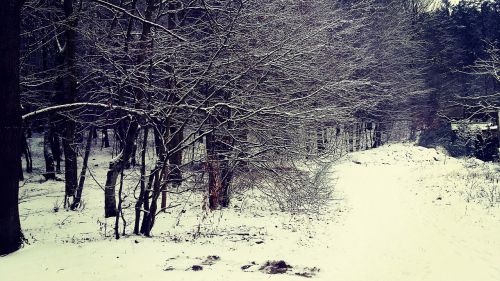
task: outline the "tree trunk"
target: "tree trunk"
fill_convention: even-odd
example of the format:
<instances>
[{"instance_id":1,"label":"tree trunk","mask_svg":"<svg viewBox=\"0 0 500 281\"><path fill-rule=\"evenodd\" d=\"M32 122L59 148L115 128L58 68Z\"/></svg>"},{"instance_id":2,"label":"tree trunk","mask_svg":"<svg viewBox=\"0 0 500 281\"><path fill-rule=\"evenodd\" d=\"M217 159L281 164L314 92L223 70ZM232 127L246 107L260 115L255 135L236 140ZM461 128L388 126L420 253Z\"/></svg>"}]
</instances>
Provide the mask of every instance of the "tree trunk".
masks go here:
<instances>
[{"instance_id":1,"label":"tree trunk","mask_svg":"<svg viewBox=\"0 0 500 281\"><path fill-rule=\"evenodd\" d=\"M146 177L145 173L146 171L146 158L148 138L148 128L144 126L143 133L143 139L141 157L141 167L140 172L141 176L140 187L140 193L137 201L135 205L135 217L134 230L134 234L138 235L140 230L139 227L140 227L141 209L145 201L145 195L146 183L145 185Z\"/></svg>"},{"instance_id":2,"label":"tree trunk","mask_svg":"<svg viewBox=\"0 0 500 281\"><path fill-rule=\"evenodd\" d=\"M143 198L144 202L143 204L144 210L144 214L140 230L140 233L145 234L145 233L149 233L151 229L150 226L150 221L149 217L150 211L150 199L149 201L150 193L151 189L152 191L153 182L155 178L161 169L158 163L153 171L151 171L151 174L148 180L148 183L145 190Z\"/></svg>"},{"instance_id":3,"label":"tree trunk","mask_svg":"<svg viewBox=\"0 0 500 281\"><path fill-rule=\"evenodd\" d=\"M497 109L496 119L497 127L497 140L498 146L496 152L497 156L497 159L500 159L500 109Z\"/></svg>"},{"instance_id":4,"label":"tree trunk","mask_svg":"<svg viewBox=\"0 0 500 281\"><path fill-rule=\"evenodd\" d=\"M25 154L26 166L26 172L28 173L32 173L33 169L32 164L32 158L30 148L25 135L23 131L22 136L22 149L24 156Z\"/></svg>"},{"instance_id":5,"label":"tree trunk","mask_svg":"<svg viewBox=\"0 0 500 281\"><path fill-rule=\"evenodd\" d=\"M57 134L55 126L52 125L50 129L50 141L51 149L54 159L56 166L56 173L61 173L61 159L62 157L60 140L58 134Z\"/></svg>"},{"instance_id":6,"label":"tree trunk","mask_svg":"<svg viewBox=\"0 0 500 281\"><path fill-rule=\"evenodd\" d=\"M63 93L63 97L64 103L71 103L75 101L77 87L76 54L76 33L77 17L75 17L73 8L74 0L64 0L63 7L66 19L68 23L65 32L64 66ZM75 137L76 125L75 121L67 117L64 117L63 147L65 158L65 195L66 199L71 197L74 196L78 184L77 157L75 146ZM65 208L66 206L67 200L65 201Z\"/></svg>"},{"instance_id":7,"label":"tree trunk","mask_svg":"<svg viewBox=\"0 0 500 281\"><path fill-rule=\"evenodd\" d=\"M115 218L115 239L119 239L120 238L119 229L119 223L120 217L122 214L122 207L123 199L122 195L123 191L123 168L120 172L120 182L118 194L118 203L117 214ZM124 226L124 234L125 232L125 224Z\"/></svg>"},{"instance_id":8,"label":"tree trunk","mask_svg":"<svg viewBox=\"0 0 500 281\"><path fill-rule=\"evenodd\" d=\"M208 207L210 210L214 210L220 207L227 207L229 204L229 189L232 178L232 169L229 164L229 161L226 154L230 151L229 147L225 141L229 141L227 137L222 140L218 140L219 136L212 132L206 136L207 162L208 184Z\"/></svg>"},{"instance_id":9,"label":"tree trunk","mask_svg":"<svg viewBox=\"0 0 500 281\"><path fill-rule=\"evenodd\" d=\"M108 132L106 128L102 129L102 142L101 149L102 147L106 148L110 147L109 140Z\"/></svg>"},{"instance_id":10,"label":"tree trunk","mask_svg":"<svg viewBox=\"0 0 500 281\"><path fill-rule=\"evenodd\" d=\"M316 142L318 155L324 152L326 148L325 145L323 133L324 133L322 126L321 125L316 128Z\"/></svg>"},{"instance_id":11,"label":"tree trunk","mask_svg":"<svg viewBox=\"0 0 500 281\"><path fill-rule=\"evenodd\" d=\"M74 140L75 132L75 128L76 124L71 120L67 120L66 125L64 132L63 144L65 165L65 206L66 208L69 198L74 197L78 182L77 181L78 172L77 169L77 154L75 148L75 138Z\"/></svg>"},{"instance_id":12,"label":"tree trunk","mask_svg":"<svg viewBox=\"0 0 500 281\"><path fill-rule=\"evenodd\" d=\"M178 145L179 146L183 139L183 130L175 127L171 127L170 132L172 139L169 144L169 148L168 150L172 152L168 160L170 165L169 174L169 180L174 186L178 186L182 181L182 173L180 169L183 159L182 154L182 150L178 149Z\"/></svg>"},{"instance_id":13,"label":"tree trunk","mask_svg":"<svg viewBox=\"0 0 500 281\"><path fill-rule=\"evenodd\" d=\"M56 178L54 163L54 158L52 153L50 130L48 127L44 132L44 148L43 153L44 151L45 169L45 173L42 175L44 176L46 180L55 180Z\"/></svg>"},{"instance_id":14,"label":"tree trunk","mask_svg":"<svg viewBox=\"0 0 500 281\"><path fill-rule=\"evenodd\" d=\"M164 183L165 175L167 174L165 170L168 166L164 162L158 161L157 166L154 173L154 179L152 182L152 187L151 204L148 209L148 210L145 214L143 219L143 223L141 229L141 233L148 237L151 236L151 231L154 226L157 208L157 202L160 195L166 184Z\"/></svg>"},{"instance_id":15,"label":"tree trunk","mask_svg":"<svg viewBox=\"0 0 500 281\"><path fill-rule=\"evenodd\" d=\"M0 11L0 76L3 82L0 88L0 190L0 255L6 255L19 249L22 245L23 237L21 230L19 215L18 203L20 159L21 153L21 140L22 128L19 81L20 37L20 19L21 1L13 0L7 0L2 3Z\"/></svg>"},{"instance_id":16,"label":"tree trunk","mask_svg":"<svg viewBox=\"0 0 500 281\"><path fill-rule=\"evenodd\" d=\"M74 200L71 206L71 209L74 210L78 208L80 204L84 185L85 184L87 165L88 167L88 161L90 154L92 141L94 132L93 133L93 128L91 125L87 139L85 148L84 157L82 165L82 169L80 175L79 181Z\"/></svg>"},{"instance_id":17,"label":"tree trunk","mask_svg":"<svg viewBox=\"0 0 500 281\"><path fill-rule=\"evenodd\" d=\"M119 175L122 169L124 169L126 163L131 156L134 142L137 135L138 124L135 120L131 120L126 135L123 148L119 154L110 162L109 167L107 174L105 188L105 217L115 217L117 214L115 192L116 182Z\"/></svg>"},{"instance_id":18,"label":"tree trunk","mask_svg":"<svg viewBox=\"0 0 500 281\"><path fill-rule=\"evenodd\" d=\"M375 148L379 147L382 143L382 138L381 123L376 123L374 129L374 135L373 148Z\"/></svg>"}]
</instances>

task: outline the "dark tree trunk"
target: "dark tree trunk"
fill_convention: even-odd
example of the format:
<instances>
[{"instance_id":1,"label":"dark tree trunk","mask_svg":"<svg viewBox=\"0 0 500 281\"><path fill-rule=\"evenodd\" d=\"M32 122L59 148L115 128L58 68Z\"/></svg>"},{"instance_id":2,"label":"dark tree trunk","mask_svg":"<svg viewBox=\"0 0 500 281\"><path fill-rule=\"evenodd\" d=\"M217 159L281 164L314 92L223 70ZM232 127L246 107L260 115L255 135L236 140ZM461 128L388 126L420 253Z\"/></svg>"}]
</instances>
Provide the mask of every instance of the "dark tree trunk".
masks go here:
<instances>
[{"instance_id":1,"label":"dark tree trunk","mask_svg":"<svg viewBox=\"0 0 500 281\"><path fill-rule=\"evenodd\" d=\"M30 148L25 135L23 131L22 136L22 150L25 157L26 163L26 172L28 173L32 173L33 169L32 164L32 158Z\"/></svg>"},{"instance_id":2,"label":"dark tree trunk","mask_svg":"<svg viewBox=\"0 0 500 281\"><path fill-rule=\"evenodd\" d=\"M55 126L51 126L50 131L50 141L51 149L56 166L56 173L61 173L61 165L62 155L60 139L56 131L56 130Z\"/></svg>"},{"instance_id":3,"label":"dark tree trunk","mask_svg":"<svg viewBox=\"0 0 500 281\"><path fill-rule=\"evenodd\" d=\"M65 32L64 67L64 78L62 83L63 87L63 99L65 103L71 103L75 101L77 89L77 74L75 61L76 59L76 32L77 18L73 13L74 10L73 5L74 4L73 0L64 0L63 7L66 19L68 23ZM64 117L63 142L63 147L65 159L65 206L66 208L67 199L74 196L78 184L77 157L75 140L76 122L68 117Z\"/></svg>"},{"instance_id":4,"label":"dark tree trunk","mask_svg":"<svg viewBox=\"0 0 500 281\"><path fill-rule=\"evenodd\" d=\"M106 128L102 129L102 142L101 149L102 147L106 148L110 147L109 140L108 132Z\"/></svg>"},{"instance_id":5,"label":"dark tree trunk","mask_svg":"<svg viewBox=\"0 0 500 281\"><path fill-rule=\"evenodd\" d=\"M87 166L88 166L88 161L90 154L92 141L94 132L93 127L89 128L89 132L86 143L83 161L82 165L82 169L80 175L79 181L74 200L71 206L71 209L74 210L78 208L80 204L82 196L83 188L85 183Z\"/></svg>"},{"instance_id":6,"label":"dark tree trunk","mask_svg":"<svg viewBox=\"0 0 500 281\"><path fill-rule=\"evenodd\" d=\"M323 153L325 150L326 149L324 140L323 133L324 132L322 126L316 128L316 136L317 150L319 154Z\"/></svg>"},{"instance_id":7,"label":"dark tree trunk","mask_svg":"<svg viewBox=\"0 0 500 281\"><path fill-rule=\"evenodd\" d=\"M149 233L151 229L150 226L150 216L149 218L150 210L150 199L149 201L151 190L152 190L153 182L154 181L156 176L159 172L161 170L158 166L158 162L154 170L152 171L150 176L148 180L148 183L145 190L143 198L144 200L143 206L144 208L144 214L143 219L141 224L140 233L145 234L145 233Z\"/></svg>"},{"instance_id":8,"label":"dark tree trunk","mask_svg":"<svg viewBox=\"0 0 500 281\"><path fill-rule=\"evenodd\" d=\"M166 166L166 148L163 139L168 138L168 134L164 136L160 135L169 132L160 130L155 130L154 137L155 135L155 143L158 159L154 169L151 173L146 190L144 193L144 209L145 211L140 232L146 236L150 236L152 227L153 227L157 208L157 201L161 194L165 196L165 190L162 189L167 186L161 184L166 171L164 169ZM151 201L149 199L151 193ZM164 197L166 201L166 197Z\"/></svg>"},{"instance_id":9,"label":"dark tree trunk","mask_svg":"<svg viewBox=\"0 0 500 281\"><path fill-rule=\"evenodd\" d=\"M135 213L134 234L138 235L140 230L139 227L140 227L141 209L145 201L145 196L146 182L145 184L146 178L146 158L148 138L148 128L144 126L143 133L143 137L141 157L141 165L140 172L141 176L140 187L140 193L137 201L135 205Z\"/></svg>"},{"instance_id":10,"label":"dark tree trunk","mask_svg":"<svg viewBox=\"0 0 500 281\"><path fill-rule=\"evenodd\" d=\"M212 131L206 135L207 168L208 178L208 209L214 210L220 207L228 207L230 198L229 195L229 190L232 178L232 168L229 163L229 158L232 153L232 147L235 139L227 132L232 129L233 123L231 120L231 108L221 108L215 115L209 116L208 121L212 126ZM224 92L221 90L220 95L224 101L230 100L231 92ZM210 90L208 86L205 90L205 96L208 96Z\"/></svg>"},{"instance_id":11,"label":"dark tree trunk","mask_svg":"<svg viewBox=\"0 0 500 281\"><path fill-rule=\"evenodd\" d=\"M230 187L233 176L233 170L231 166L230 168L229 162L228 160L224 160L221 164L221 172L223 176L222 179L222 186L221 184L222 189L220 193L221 193L219 197L219 205L224 208L228 207L230 202Z\"/></svg>"},{"instance_id":12,"label":"dark tree trunk","mask_svg":"<svg viewBox=\"0 0 500 281\"><path fill-rule=\"evenodd\" d=\"M497 145L498 143L496 150L496 159L500 159L500 109L497 109L495 116L497 128ZM495 83L494 85L496 85Z\"/></svg>"},{"instance_id":13,"label":"dark tree trunk","mask_svg":"<svg viewBox=\"0 0 500 281\"><path fill-rule=\"evenodd\" d=\"M207 161L208 185L208 206L210 210L214 210L220 207L228 207L230 198L229 195L229 190L232 178L232 166L231 168L226 154L230 152L229 146L227 144L231 137L226 137L219 141L220 136L216 136L214 133L209 133L206 138L206 146L208 158Z\"/></svg>"},{"instance_id":14,"label":"dark tree trunk","mask_svg":"<svg viewBox=\"0 0 500 281\"><path fill-rule=\"evenodd\" d=\"M54 163L54 158L52 153L51 140L50 130L51 129L47 128L44 132L44 148L43 153L44 151L45 169L45 173L43 174L46 180L55 180L56 178Z\"/></svg>"},{"instance_id":15,"label":"dark tree trunk","mask_svg":"<svg viewBox=\"0 0 500 281\"><path fill-rule=\"evenodd\" d=\"M117 215L115 190L117 179L121 171L125 166L125 164L130 157L132 153L133 145L135 141L137 135L138 123L132 119L129 124L124 143L124 146L121 152L110 162L109 167L107 174L105 188L105 218L114 217Z\"/></svg>"},{"instance_id":16,"label":"dark tree trunk","mask_svg":"<svg viewBox=\"0 0 500 281\"><path fill-rule=\"evenodd\" d=\"M137 166L136 165L136 160L137 148L137 144L135 141L133 145L132 152L130 161L130 165L133 167Z\"/></svg>"},{"instance_id":17,"label":"dark tree trunk","mask_svg":"<svg viewBox=\"0 0 500 281\"><path fill-rule=\"evenodd\" d=\"M67 120L66 125L64 132L63 144L65 165L65 207L67 206L68 200L74 196L78 185L77 178L78 174L77 167L77 155L75 147L76 146L74 137L75 135L75 128L76 124L71 120Z\"/></svg>"},{"instance_id":18,"label":"dark tree trunk","mask_svg":"<svg viewBox=\"0 0 500 281\"><path fill-rule=\"evenodd\" d=\"M119 229L119 223L120 217L121 215L123 219L122 209L123 197L122 198L123 188L123 175L124 177L123 168L120 173L120 182L118 194L118 203L117 214L115 218L115 239L119 239L120 238ZM126 224L124 222L124 227L123 231L125 234L125 228Z\"/></svg>"},{"instance_id":19,"label":"dark tree trunk","mask_svg":"<svg viewBox=\"0 0 500 281\"><path fill-rule=\"evenodd\" d=\"M150 180L149 187L150 188L152 182L152 187L151 204L148 208L144 215L143 222L141 228L141 233L148 237L151 236L151 231L154 225L156 216L157 207L157 203L158 199L162 193L162 191L165 186L164 180L164 176L166 173L165 169L169 167L162 162L158 161L154 173L153 181ZM149 192L147 192L146 195L149 196Z\"/></svg>"},{"instance_id":20,"label":"dark tree trunk","mask_svg":"<svg viewBox=\"0 0 500 281\"><path fill-rule=\"evenodd\" d=\"M381 123L376 123L374 129L374 135L373 148L375 148L379 147L382 143L382 132Z\"/></svg>"},{"instance_id":21,"label":"dark tree trunk","mask_svg":"<svg viewBox=\"0 0 500 281\"><path fill-rule=\"evenodd\" d=\"M169 151L173 151L170 156L168 160L170 165L169 177L169 181L175 186L181 185L182 179L182 173L180 168L182 164L182 151L179 147L183 139L183 130L175 127L170 127L170 134L172 135L172 139L169 145Z\"/></svg>"},{"instance_id":22,"label":"dark tree trunk","mask_svg":"<svg viewBox=\"0 0 500 281\"><path fill-rule=\"evenodd\" d=\"M22 245L23 237L20 224L18 204L20 160L21 152L21 140L22 128L20 99L19 76L20 42L20 19L21 1L13 0L7 0L2 3L0 11L0 77L2 80L2 87L0 87L0 197L0 255L6 255L19 249Z\"/></svg>"}]
</instances>

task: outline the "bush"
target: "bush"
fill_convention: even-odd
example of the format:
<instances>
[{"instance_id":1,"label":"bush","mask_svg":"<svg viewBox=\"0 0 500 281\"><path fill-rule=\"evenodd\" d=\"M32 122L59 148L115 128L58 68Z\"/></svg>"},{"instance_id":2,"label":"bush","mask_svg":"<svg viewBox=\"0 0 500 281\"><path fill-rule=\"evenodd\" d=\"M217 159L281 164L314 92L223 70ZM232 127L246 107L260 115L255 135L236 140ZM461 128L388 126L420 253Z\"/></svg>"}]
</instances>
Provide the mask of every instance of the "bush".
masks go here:
<instances>
[{"instance_id":1,"label":"bush","mask_svg":"<svg viewBox=\"0 0 500 281\"><path fill-rule=\"evenodd\" d=\"M464 122L458 125L458 131L452 131L449 123L442 123L438 126L434 128L430 128L421 132L418 142L419 145L430 148L444 147L451 156L456 157L473 156L483 160L492 160L494 155L496 154L496 149L494 137L490 134L489 136L484 136L480 129L472 129Z\"/></svg>"},{"instance_id":2,"label":"bush","mask_svg":"<svg viewBox=\"0 0 500 281\"><path fill-rule=\"evenodd\" d=\"M333 189L333 184L328 172L332 163L317 164L317 168L310 171L303 170L293 166L280 166L270 167L261 171L262 175L261 189L268 197L272 202L277 204L280 210L296 213L303 212L312 212L316 213L331 200L331 196Z\"/></svg>"}]
</instances>

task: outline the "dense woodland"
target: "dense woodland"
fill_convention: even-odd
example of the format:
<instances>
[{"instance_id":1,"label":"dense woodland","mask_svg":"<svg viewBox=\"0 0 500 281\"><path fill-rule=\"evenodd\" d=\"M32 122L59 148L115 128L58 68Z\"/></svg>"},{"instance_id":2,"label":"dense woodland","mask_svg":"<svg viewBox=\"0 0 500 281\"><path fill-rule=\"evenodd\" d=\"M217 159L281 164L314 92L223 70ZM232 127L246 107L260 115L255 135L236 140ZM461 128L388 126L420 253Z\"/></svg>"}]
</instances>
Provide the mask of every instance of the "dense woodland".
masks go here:
<instances>
[{"instance_id":1,"label":"dense woodland","mask_svg":"<svg viewBox=\"0 0 500 281\"><path fill-rule=\"evenodd\" d=\"M104 218L116 218L116 238L120 237L120 218L122 214L123 172L134 168L138 173L133 202L135 217L130 233L151 236L157 214L171 206L168 194L178 192L205 192L203 207L208 211L228 207L233 190L240 188L242 177L255 177L268 184L270 196L285 192L278 187L301 193L305 199L297 209L328 196L314 180L320 170L305 174L297 163L337 157L349 152L376 147L388 141L413 138L421 132L437 130L453 119L494 118L488 114L499 107L500 1L462 1L457 4L420 0L309 0L233 1L187 0L166 1L158 0L6 0L0 9L0 76L2 80L0 109L0 255L16 251L23 242L18 207L19 180L33 171L28 138L43 137L44 175L45 180L64 180L65 196L64 208L78 211L85 199L85 182L95 180L103 186ZM90 151L109 147L113 153L105 178L89 178L87 167ZM147 163L148 152L156 154L154 163Z\"/></svg>"}]
</instances>

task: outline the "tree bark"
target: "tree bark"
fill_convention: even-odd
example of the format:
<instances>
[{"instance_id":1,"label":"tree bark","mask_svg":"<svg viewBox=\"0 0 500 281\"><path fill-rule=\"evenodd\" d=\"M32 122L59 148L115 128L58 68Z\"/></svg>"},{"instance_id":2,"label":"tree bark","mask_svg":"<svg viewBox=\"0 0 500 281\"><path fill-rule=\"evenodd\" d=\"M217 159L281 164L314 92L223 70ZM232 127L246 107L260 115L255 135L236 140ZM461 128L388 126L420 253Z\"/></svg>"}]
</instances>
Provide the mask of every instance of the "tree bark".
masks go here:
<instances>
[{"instance_id":1,"label":"tree bark","mask_svg":"<svg viewBox=\"0 0 500 281\"><path fill-rule=\"evenodd\" d=\"M143 137L141 157L141 165L140 172L141 176L140 183L140 193L137 201L135 205L135 217L134 230L134 234L138 235L140 230L139 227L140 227L141 209L145 201L145 200L146 178L145 171L146 173L146 158L148 138L148 128L144 126L143 133Z\"/></svg>"},{"instance_id":2,"label":"tree bark","mask_svg":"<svg viewBox=\"0 0 500 281\"><path fill-rule=\"evenodd\" d=\"M86 176L86 172L88 165L88 161L90 154L92 141L94 133L93 128L93 126L90 127L87 139L85 149L83 161L82 165L82 169L80 175L79 181L74 200L71 206L71 209L74 210L78 208L80 204L84 185L85 183Z\"/></svg>"},{"instance_id":3,"label":"tree bark","mask_svg":"<svg viewBox=\"0 0 500 281\"><path fill-rule=\"evenodd\" d=\"M76 125L73 121L69 120L66 123L66 127L64 131L63 146L64 151L65 169L65 207L67 206L68 200L74 196L78 185L77 178L78 174L77 167L77 154L75 148L75 127Z\"/></svg>"},{"instance_id":4,"label":"tree bark","mask_svg":"<svg viewBox=\"0 0 500 281\"><path fill-rule=\"evenodd\" d=\"M46 180L55 180L56 178L54 163L54 158L52 153L51 138L50 128L47 127L45 131L44 132L44 150L45 170L44 176Z\"/></svg>"},{"instance_id":5,"label":"tree bark","mask_svg":"<svg viewBox=\"0 0 500 281\"><path fill-rule=\"evenodd\" d=\"M23 239L20 222L19 215L18 203L20 159L21 153L21 140L22 128L19 81L20 37L20 19L21 1L13 0L7 0L2 3L0 11L0 76L3 82L0 88L0 194L0 255L5 255L15 251L21 247Z\"/></svg>"},{"instance_id":6,"label":"tree bark","mask_svg":"<svg viewBox=\"0 0 500 281\"><path fill-rule=\"evenodd\" d=\"M102 129L102 142L101 149L102 147L106 148L110 147L109 140L108 132L106 128Z\"/></svg>"},{"instance_id":7,"label":"tree bark","mask_svg":"<svg viewBox=\"0 0 500 281\"><path fill-rule=\"evenodd\" d=\"M134 142L137 135L138 124L135 120L131 120L126 135L123 148L119 154L110 162L109 167L107 174L105 188L105 218L117 216L116 201L115 190L117 179L122 169L124 169L126 163L131 156Z\"/></svg>"},{"instance_id":8,"label":"tree bark","mask_svg":"<svg viewBox=\"0 0 500 281\"><path fill-rule=\"evenodd\" d=\"M169 144L169 151L173 151L170 156L168 160L170 165L169 174L169 180L174 186L178 186L182 181L182 173L180 169L183 159L182 154L182 150L178 149L178 145L179 146L183 139L183 130L172 126L170 129L170 134L173 138Z\"/></svg>"},{"instance_id":9,"label":"tree bark","mask_svg":"<svg viewBox=\"0 0 500 281\"><path fill-rule=\"evenodd\" d=\"M26 163L26 172L28 173L32 173L33 169L32 164L32 158L30 149L26 136L23 131L22 136L22 150L25 157Z\"/></svg>"},{"instance_id":10,"label":"tree bark","mask_svg":"<svg viewBox=\"0 0 500 281\"><path fill-rule=\"evenodd\" d=\"M62 160L61 146L60 139L56 131L55 125L51 125L50 130L50 141L51 149L54 159L56 166L56 173L61 173L61 158Z\"/></svg>"},{"instance_id":11,"label":"tree bark","mask_svg":"<svg viewBox=\"0 0 500 281\"><path fill-rule=\"evenodd\" d=\"M75 100L77 88L76 54L76 32L77 18L74 14L74 0L64 0L63 7L66 19L68 22L65 32L64 66L63 93L63 99L64 103L73 103ZM75 137L76 125L75 121L67 117L64 117L63 142L63 147L65 159L65 206L66 208L67 199L74 196L78 184L77 157L75 146Z\"/></svg>"}]
</instances>

